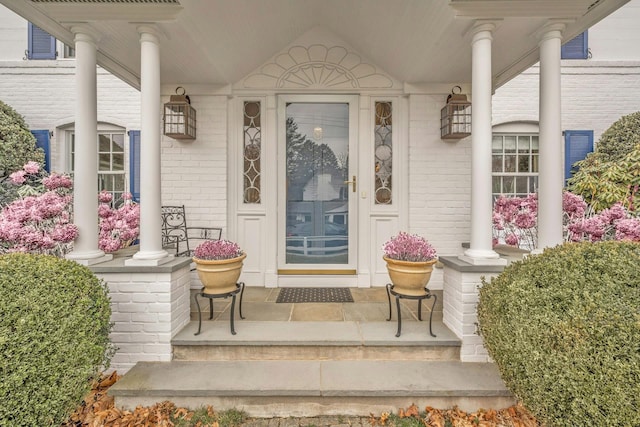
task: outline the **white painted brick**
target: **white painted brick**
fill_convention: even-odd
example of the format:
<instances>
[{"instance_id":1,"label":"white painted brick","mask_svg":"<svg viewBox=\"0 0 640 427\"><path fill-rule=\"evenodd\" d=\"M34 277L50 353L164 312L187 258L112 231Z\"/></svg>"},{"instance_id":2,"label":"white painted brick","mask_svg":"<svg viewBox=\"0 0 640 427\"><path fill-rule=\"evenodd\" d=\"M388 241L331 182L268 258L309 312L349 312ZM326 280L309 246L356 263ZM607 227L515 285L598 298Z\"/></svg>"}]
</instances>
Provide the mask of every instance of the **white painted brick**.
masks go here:
<instances>
[{"instance_id":1,"label":"white painted brick","mask_svg":"<svg viewBox=\"0 0 640 427\"><path fill-rule=\"evenodd\" d=\"M145 293L151 291L151 283L129 282L124 283L119 283L117 287L118 292L125 293Z\"/></svg>"},{"instance_id":2,"label":"white painted brick","mask_svg":"<svg viewBox=\"0 0 640 427\"><path fill-rule=\"evenodd\" d=\"M147 293L134 293L131 297L131 301L135 303L152 303L157 302L158 299L158 295L163 295L163 294ZM168 296L168 294L164 294L164 295Z\"/></svg>"},{"instance_id":3,"label":"white painted brick","mask_svg":"<svg viewBox=\"0 0 640 427\"><path fill-rule=\"evenodd\" d=\"M166 332L170 333L171 331L171 325L168 323L144 323L143 328L144 332Z\"/></svg>"},{"instance_id":4,"label":"white painted brick","mask_svg":"<svg viewBox=\"0 0 640 427\"><path fill-rule=\"evenodd\" d=\"M112 309L111 320L113 322L130 322L132 314L130 313L121 313L114 309Z\"/></svg>"},{"instance_id":5,"label":"white painted brick","mask_svg":"<svg viewBox=\"0 0 640 427\"><path fill-rule=\"evenodd\" d=\"M113 326L113 331L116 332L137 332L142 331L143 327L142 324L116 322Z\"/></svg>"},{"instance_id":6,"label":"white painted brick","mask_svg":"<svg viewBox=\"0 0 640 427\"><path fill-rule=\"evenodd\" d=\"M170 313L171 311L171 304L169 303L155 303L145 306L149 308L148 309L147 311L153 313Z\"/></svg>"},{"instance_id":7,"label":"white painted brick","mask_svg":"<svg viewBox=\"0 0 640 427\"><path fill-rule=\"evenodd\" d=\"M133 313L142 313L152 311L151 309L152 305L140 303L118 303L117 308L119 312L128 313L126 312Z\"/></svg>"},{"instance_id":8,"label":"white painted brick","mask_svg":"<svg viewBox=\"0 0 640 427\"><path fill-rule=\"evenodd\" d=\"M131 313L131 322L148 323L158 323L159 321L159 314L157 313L148 313L144 312L146 313Z\"/></svg>"}]
</instances>

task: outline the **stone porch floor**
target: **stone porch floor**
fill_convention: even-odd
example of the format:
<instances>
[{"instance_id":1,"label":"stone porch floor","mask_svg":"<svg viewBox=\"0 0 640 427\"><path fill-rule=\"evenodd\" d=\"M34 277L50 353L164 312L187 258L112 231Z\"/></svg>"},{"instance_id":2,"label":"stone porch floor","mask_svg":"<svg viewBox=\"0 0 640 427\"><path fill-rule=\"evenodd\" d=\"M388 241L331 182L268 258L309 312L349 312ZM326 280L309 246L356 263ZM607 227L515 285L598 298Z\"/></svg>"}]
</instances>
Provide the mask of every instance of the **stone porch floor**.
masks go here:
<instances>
[{"instance_id":1,"label":"stone porch floor","mask_svg":"<svg viewBox=\"0 0 640 427\"><path fill-rule=\"evenodd\" d=\"M386 320L389 312L386 288L382 287L368 288L351 288L354 303L275 303L280 288L245 287L243 302L243 314L248 321L285 321L302 322L306 321L319 322L337 321L377 322ZM229 321L231 299L215 299L214 304L214 314L213 321ZM401 300L403 322L413 322L418 320L418 301L406 300ZM433 291L438 297L433 316L434 321L442 321L442 291ZM203 322L209 321L209 307L208 300L199 298ZM432 300L424 300L422 310L422 321L428 321ZM197 310L193 302L193 296L196 290L191 290L191 320L197 320ZM395 301L392 296L392 320L396 320L396 312ZM238 315L236 306L236 320Z\"/></svg>"}]
</instances>

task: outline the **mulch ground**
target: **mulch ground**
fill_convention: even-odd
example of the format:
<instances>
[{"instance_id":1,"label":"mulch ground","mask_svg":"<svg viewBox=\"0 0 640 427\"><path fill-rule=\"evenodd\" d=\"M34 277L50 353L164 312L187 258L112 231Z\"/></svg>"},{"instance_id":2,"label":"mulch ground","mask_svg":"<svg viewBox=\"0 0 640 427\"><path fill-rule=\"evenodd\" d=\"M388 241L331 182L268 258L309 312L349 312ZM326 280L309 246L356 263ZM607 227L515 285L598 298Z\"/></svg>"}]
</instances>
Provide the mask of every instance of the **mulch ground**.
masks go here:
<instances>
[{"instance_id":1,"label":"mulch ground","mask_svg":"<svg viewBox=\"0 0 640 427\"><path fill-rule=\"evenodd\" d=\"M368 417L359 417L345 416L341 417L281 418L262 419L248 418L237 427L251 427L322 427L326 426L337 427L415 426L434 427L541 427L535 418L519 405L499 410L491 409L468 413L455 408L443 410L429 407L422 408L412 405L395 413L372 414ZM158 403L150 407L138 407L133 411L126 411L115 408L113 398L107 395L107 390L120 378L115 371L97 381L83 403L62 427L145 427L149 426L170 427L176 426L175 419L181 420L180 425L190 425L196 427L220 427L217 422L210 425L199 423L188 423L195 412L185 408L180 408L168 401ZM207 411L211 415L215 414L214 408L208 407Z\"/></svg>"}]
</instances>

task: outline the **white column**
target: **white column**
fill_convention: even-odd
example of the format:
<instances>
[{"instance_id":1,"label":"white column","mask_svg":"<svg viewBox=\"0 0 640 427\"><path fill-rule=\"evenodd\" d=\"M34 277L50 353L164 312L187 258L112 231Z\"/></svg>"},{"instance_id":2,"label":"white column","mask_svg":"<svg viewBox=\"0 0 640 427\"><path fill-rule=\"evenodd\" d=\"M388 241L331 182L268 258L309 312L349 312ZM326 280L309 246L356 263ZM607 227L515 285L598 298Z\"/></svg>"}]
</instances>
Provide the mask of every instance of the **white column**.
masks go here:
<instances>
[{"instance_id":1,"label":"white column","mask_svg":"<svg viewBox=\"0 0 640 427\"><path fill-rule=\"evenodd\" d=\"M495 28L495 24L491 22L478 22L472 29L472 109L473 107L471 146L472 151L471 168L471 233L470 248L465 251L461 259L472 264L480 265L506 263L492 248L492 151L492 70L491 66L492 54L492 33Z\"/></svg>"},{"instance_id":2,"label":"white column","mask_svg":"<svg viewBox=\"0 0 640 427\"><path fill-rule=\"evenodd\" d=\"M90 28L81 24L70 29L75 33L76 69L75 79L76 83L75 127L74 182L73 220L79 231L78 237L74 242L74 250L66 256L84 265L93 264L109 260L113 257L98 249L98 203L97 132L97 54L96 39L92 36Z\"/></svg>"},{"instance_id":3,"label":"white column","mask_svg":"<svg viewBox=\"0 0 640 427\"><path fill-rule=\"evenodd\" d=\"M160 61L159 34L153 25L144 25L137 28L140 35L141 53L141 125L140 158L140 250L132 258L125 261L125 265L157 265L170 261L173 257L162 248L161 225L161 137Z\"/></svg>"},{"instance_id":4,"label":"white column","mask_svg":"<svg viewBox=\"0 0 640 427\"><path fill-rule=\"evenodd\" d=\"M563 242L562 222L562 193L564 184L563 173L563 152L561 118L561 39L565 24L561 23L550 23L543 28L539 42L540 54L539 133L539 166L538 189L538 249L542 249L555 246Z\"/></svg>"}]
</instances>

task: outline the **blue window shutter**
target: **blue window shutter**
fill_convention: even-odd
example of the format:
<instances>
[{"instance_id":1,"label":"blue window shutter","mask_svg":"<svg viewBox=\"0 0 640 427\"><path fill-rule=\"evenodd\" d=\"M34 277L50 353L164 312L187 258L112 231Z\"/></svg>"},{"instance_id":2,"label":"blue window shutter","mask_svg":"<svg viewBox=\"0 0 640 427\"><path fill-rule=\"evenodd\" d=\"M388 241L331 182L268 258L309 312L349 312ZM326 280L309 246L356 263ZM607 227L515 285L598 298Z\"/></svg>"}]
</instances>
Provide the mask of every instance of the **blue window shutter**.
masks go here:
<instances>
[{"instance_id":1,"label":"blue window shutter","mask_svg":"<svg viewBox=\"0 0 640 427\"><path fill-rule=\"evenodd\" d=\"M577 162L584 159L588 153L592 152L594 147L594 143L593 139L594 135L592 130L568 130L564 132L565 142L565 180L569 179L573 174L573 165Z\"/></svg>"},{"instance_id":2,"label":"blue window shutter","mask_svg":"<svg viewBox=\"0 0 640 427\"><path fill-rule=\"evenodd\" d=\"M588 31L585 31L563 45L562 44L561 51L561 59L588 59Z\"/></svg>"},{"instance_id":3,"label":"blue window shutter","mask_svg":"<svg viewBox=\"0 0 640 427\"><path fill-rule=\"evenodd\" d=\"M29 22L28 27L28 59L56 59L56 39L48 33L35 25Z\"/></svg>"},{"instance_id":4,"label":"blue window shutter","mask_svg":"<svg viewBox=\"0 0 640 427\"><path fill-rule=\"evenodd\" d=\"M130 160L129 165L130 191L135 202L140 203L140 130L131 130L129 133L129 156Z\"/></svg>"},{"instance_id":5,"label":"blue window shutter","mask_svg":"<svg viewBox=\"0 0 640 427\"><path fill-rule=\"evenodd\" d=\"M36 139L36 146L44 151L45 158L45 162L44 167L47 172L50 172L50 137L49 130L32 130L31 132Z\"/></svg>"}]
</instances>

